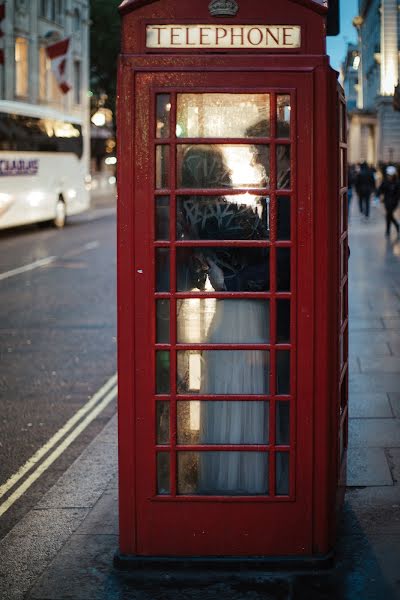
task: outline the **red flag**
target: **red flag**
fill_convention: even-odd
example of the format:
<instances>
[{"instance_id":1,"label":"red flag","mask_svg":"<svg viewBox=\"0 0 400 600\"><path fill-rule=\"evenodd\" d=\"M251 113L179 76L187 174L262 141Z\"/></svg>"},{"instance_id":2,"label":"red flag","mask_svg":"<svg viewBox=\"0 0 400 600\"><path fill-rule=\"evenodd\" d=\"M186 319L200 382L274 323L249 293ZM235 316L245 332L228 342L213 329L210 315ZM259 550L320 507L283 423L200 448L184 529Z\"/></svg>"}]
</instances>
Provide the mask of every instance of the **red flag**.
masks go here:
<instances>
[{"instance_id":1,"label":"red flag","mask_svg":"<svg viewBox=\"0 0 400 600\"><path fill-rule=\"evenodd\" d=\"M52 71L57 80L59 87L63 94L68 93L71 89L71 87L66 80L66 71L69 47L70 45L70 38L66 39L51 45L46 48L47 57L51 60Z\"/></svg>"}]
</instances>

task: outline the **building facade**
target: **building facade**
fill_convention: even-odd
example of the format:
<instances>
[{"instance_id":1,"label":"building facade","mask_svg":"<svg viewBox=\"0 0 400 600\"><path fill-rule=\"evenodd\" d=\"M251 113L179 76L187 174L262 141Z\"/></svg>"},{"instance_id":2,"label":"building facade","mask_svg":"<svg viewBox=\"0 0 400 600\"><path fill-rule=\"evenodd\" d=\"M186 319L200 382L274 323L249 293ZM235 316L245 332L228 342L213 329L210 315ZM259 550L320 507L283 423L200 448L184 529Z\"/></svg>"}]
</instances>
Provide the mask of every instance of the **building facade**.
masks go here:
<instances>
[{"instance_id":1,"label":"building facade","mask_svg":"<svg viewBox=\"0 0 400 600\"><path fill-rule=\"evenodd\" d=\"M4 18L0 24L3 35L0 39L0 46L3 52L0 67L0 101L16 102L26 105L41 105L53 112L74 117L82 123L84 136L89 143L89 99L88 95L89 85L89 0L0 0L0 6L4 4ZM46 46L67 38L71 39L65 67L65 78L71 88L68 93L63 94L51 69L51 63L46 52Z\"/></svg>"},{"instance_id":2,"label":"building facade","mask_svg":"<svg viewBox=\"0 0 400 600\"><path fill-rule=\"evenodd\" d=\"M345 87L349 94L349 162L356 163L365 161L374 165L393 163L400 163L400 114L393 109L393 101L395 89L399 82L400 16L400 0L359 0L359 15L353 20L358 34L358 48L350 47L343 67ZM357 98L355 107L354 100L355 91ZM350 53L354 60L350 60Z\"/></svg>"}]
</instances>

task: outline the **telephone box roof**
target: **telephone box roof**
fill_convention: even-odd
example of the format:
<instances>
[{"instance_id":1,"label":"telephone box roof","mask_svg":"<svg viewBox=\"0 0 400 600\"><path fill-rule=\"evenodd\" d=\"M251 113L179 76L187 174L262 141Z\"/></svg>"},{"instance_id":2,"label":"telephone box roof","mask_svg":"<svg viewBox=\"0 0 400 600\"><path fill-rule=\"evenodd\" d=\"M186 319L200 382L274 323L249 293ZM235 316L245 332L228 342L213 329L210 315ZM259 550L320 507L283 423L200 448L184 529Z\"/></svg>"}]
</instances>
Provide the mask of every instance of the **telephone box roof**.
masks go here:
<instances>
[{"instance_id":1,"label":"telephone box roof","mask_svg":"<svg viewBox=\"0 0 400 600\"><path fill-rule=\"evenodd\" d=\"M160 0L123 0L123 1L119 8L122 14L124 14L139 8L146 5L159 1ZM289 0L292 2L301 5L322 15L327 15L328 8L315 0Z\"/></svg>"}]
</instances>

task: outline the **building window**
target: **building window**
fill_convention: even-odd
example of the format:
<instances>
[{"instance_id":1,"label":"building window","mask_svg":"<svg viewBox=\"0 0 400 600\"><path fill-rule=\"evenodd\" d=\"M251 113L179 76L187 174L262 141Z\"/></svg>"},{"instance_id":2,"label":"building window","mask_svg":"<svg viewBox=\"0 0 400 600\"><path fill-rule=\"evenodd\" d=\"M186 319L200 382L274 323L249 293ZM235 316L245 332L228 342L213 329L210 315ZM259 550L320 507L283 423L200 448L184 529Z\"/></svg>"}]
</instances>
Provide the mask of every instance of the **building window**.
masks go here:
<instances>
[{"instance_id":1,"label":"building window","mask_svg":"<svg viewBox=\"0 0 400 600\"><path fill-rule=\"evenodd\" d=\"M80 30L81 24L81 17L79 9L75 8L75 9L73 13L73 31L76 32Z\"/></svg>"},{"instance_id":2,"label":"building window","mask_svg":"<svg viewBox=\"0 0 400 600\"><path fill-rule=\"evenodd\" d=\"M55 103L60 104L62 101L62 96L55 77L51 69L51 62L47 56L45 47L41 47L39 53L39 97L41 102L50 103Z\"/></svg>"},{"instance_id":3,"label":"building window","mask_svg":"<svg viewBox=\"0 0 400 600\"><path fill-rule=\"evenodd\" d=\"M56 21L61 24L63 22L64 8L64 1L62 0L57 0L56 5Z\"/></svg>"},{"instance_id":4,"label":"building window","mask_svg":"<svg viewBox=\"0 0 400 600\"><path fill-rule=\"evenodd\" d=\"M39 16L44 18L47 17L47 0L40 0L39 7Z\"/></svg>"},{"instance_id":5,"label":"building window","mask_svg":"<svg viewBox=\"0 0 400 600\"><path fill-rule=\"evenodd\" d=\"M27 39L18 36L15 41L15 93L17 97L27 97L29 86L28 77L29 67L28 62L29 44Z\"/></svg>"},{"instance_id":6,"label":"building window","mask_svg":"<svg viewBox=\"0 0 400 600\"><path fill-rule=\"evenodd\" d=\"M81 65L80 61L74 61L74 100L75 104L81 104Z\"/></svg>"}]
</instances>

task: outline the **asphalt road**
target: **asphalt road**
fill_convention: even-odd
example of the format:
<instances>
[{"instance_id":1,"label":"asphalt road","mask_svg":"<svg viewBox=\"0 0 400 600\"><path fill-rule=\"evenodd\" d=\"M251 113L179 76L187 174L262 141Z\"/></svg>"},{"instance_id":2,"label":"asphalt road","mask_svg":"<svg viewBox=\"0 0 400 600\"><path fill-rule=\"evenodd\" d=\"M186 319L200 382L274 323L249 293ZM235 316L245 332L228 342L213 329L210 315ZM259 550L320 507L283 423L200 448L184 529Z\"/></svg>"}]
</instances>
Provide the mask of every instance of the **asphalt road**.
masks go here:
<instances>
[{"instance_id":1,"label":"asphalt road","mask_svg":"<svg viewBox=\"0 0 400 600\"><path fill-rule=\"evenodd\" d=\"M115 286L116 275L115 210L111 207L95 210L71 219L67 227L60 231L49 228L32 227L0 233L0 490L37 451L85 405L116 371L116 309ZM76 439L0 517L0 540L10 529L58 478L100 430L115 412L115 398ZM15 486L0 497L0 508L15 490ZM49 257L52 261L47 264L37 263ZM19 484L25 482L29 474L21 478ZM25 265L29 270L21 272Z\"/></svg>"}]
</instances>

